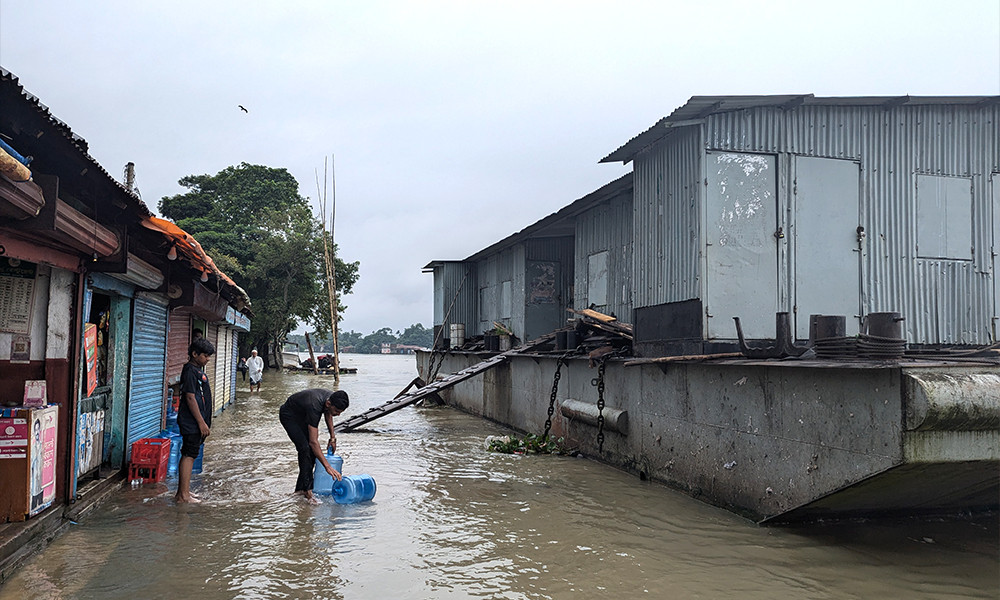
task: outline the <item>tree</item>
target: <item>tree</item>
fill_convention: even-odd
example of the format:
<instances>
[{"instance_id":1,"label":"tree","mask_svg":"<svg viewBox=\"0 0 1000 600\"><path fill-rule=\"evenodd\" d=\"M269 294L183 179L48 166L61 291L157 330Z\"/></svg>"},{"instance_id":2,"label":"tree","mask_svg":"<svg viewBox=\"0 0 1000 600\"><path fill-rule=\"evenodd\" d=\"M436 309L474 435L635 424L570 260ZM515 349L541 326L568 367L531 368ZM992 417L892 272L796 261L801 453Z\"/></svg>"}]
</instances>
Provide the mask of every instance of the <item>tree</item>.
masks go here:
<instances>
[{"instance_id":1,"label":"tree","mask_svg":"<svg viewBox=\"0 0 1000 600\"><path fill-rule=\"evenodd\" d=\"M323 244L324 231L313 215L305 198L299 195L297 182L287 170L242 163L225 169L214 175L193 175L182 178L178 183L189 189L186 193L162 198L159 205L160 212L196 238L217 263L251 298L253 314L249 336L241 337L241 353L251 346L280 348L290 332L301 320L320 331L330 331L329 311L318 309L327 305ZM358 278L359 262L347 263L335 257L338 296L349 293Z\"/></svg>"},{"instance_id":2,"label":"tree","mask_svg":"<svg viewBox=\"0 0 1000 600\"><path fill-rule=\"evenodd\" d=\"M433 330L426 329L422 324L418 323L412 325L404 330L400 336L397 343L405 345L412 345L430 348L433 343Z\"/></svg>"}]
</instances>

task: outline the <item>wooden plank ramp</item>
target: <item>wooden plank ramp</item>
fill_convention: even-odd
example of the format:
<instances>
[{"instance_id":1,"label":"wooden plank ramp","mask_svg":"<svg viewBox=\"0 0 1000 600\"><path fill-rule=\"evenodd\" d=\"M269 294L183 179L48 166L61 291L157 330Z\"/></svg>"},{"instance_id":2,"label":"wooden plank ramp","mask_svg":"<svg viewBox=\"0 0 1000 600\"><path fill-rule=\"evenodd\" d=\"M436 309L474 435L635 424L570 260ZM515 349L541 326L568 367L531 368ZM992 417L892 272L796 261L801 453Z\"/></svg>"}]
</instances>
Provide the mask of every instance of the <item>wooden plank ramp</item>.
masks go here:
<instances>
[{"instance_id":1,"label":"wooden plank ramp","mask_svg":"<svg viewBox=\"0 0 1000 600\"><path fill-rule=\"evenodd\" d=\"M520 347L496 355L416 389L410 390L412 383L401 393L395 398L378 406L371 408L360 414L341 421L335 424L334 429L336 433L354 430L368 423L405 407L410 406L423 399L480 374L507 361L511 356L531 349L535 346L554 337L554 334L549 334Z\"/></svg>"}]
</instances>

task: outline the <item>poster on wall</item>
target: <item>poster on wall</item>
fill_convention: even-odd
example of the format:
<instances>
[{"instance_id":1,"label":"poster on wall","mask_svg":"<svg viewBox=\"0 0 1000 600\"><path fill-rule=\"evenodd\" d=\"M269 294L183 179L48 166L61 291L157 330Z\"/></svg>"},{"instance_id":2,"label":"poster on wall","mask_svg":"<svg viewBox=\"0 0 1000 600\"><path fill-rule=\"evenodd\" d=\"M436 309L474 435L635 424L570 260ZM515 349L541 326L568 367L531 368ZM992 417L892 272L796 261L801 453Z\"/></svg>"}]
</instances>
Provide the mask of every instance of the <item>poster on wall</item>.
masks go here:
<instances>
[{"instance_id":1,"label":"poster on wall","mask_svg":"<svg viewBox=\"0 0 1000 600\"><path fill-rule=\"evenodd\" d=\"M558 303L557 276L558 263L547 261L534 261L529 264L527 269L528 291L526 304L554 304Z\"/></svg>"},{"instance_id":2,"label":"poster on wall","mask_svg":"<svg viewBox=\"0 0 1000 600\"><path fill-rule=\"evenodd\" d=\"M33 302L34 286L37 268L35 264L12 258L0 259L0 331L26 335L30 332L31 310Z\"/></svg>"},{"instance_id":3,"label":"poster on wall","mask_svg":"<svg viewBox=\"0 0 1000 600\"><path fill-rule=\"evenodd\" d=\"M8 417L6 418L0 418L0 460L7 459L23 459L27 457L28 443L28 419L21 417Z\"/></svg>"},{"instance_id":4,"label":"poster on wall","mask_svg":"<svg viewBox=\"0 0 1000 600\"><path fill-rule=\"evenodd\" d=\"M55 467L56 459L58 407L53 406L32 411L31 439L30 490L29 514L33 515L51 505L55 496Z\"/></svg>"},{"instance_id":5,"label":"poster on wall","mask_svg":"<svg viewBox=\"0 0 1000 600\"><path fill-rule=\"evenodd\" d=\"M86 378L87 396L89 397L97 387L97 325L90 323L86 323L84 330L84 352L86 371Z\"/></svg>"},{"instance_id":6,"label":"poster on wall","mask_svg":"<svg viewBox=\"0 0 1000 600\"><path fill-rule=\"evenodd\" d=\"M47 393L46 380L26 380L25 384L23 400L23 406L33 408L42 407L47 404Z\"/></svg>"},{"instance_id":7,"label":"poster on wall","mask_svg":"<svg viewBox=\"0 0 1000 600\"><path fill-rule=\"evenodd\" d=\"M28 364L30 361L30 353L31 341L29 335L13 335L11 342L11 357L10 362L13 364Z\"/></svg>"}]
</instances>

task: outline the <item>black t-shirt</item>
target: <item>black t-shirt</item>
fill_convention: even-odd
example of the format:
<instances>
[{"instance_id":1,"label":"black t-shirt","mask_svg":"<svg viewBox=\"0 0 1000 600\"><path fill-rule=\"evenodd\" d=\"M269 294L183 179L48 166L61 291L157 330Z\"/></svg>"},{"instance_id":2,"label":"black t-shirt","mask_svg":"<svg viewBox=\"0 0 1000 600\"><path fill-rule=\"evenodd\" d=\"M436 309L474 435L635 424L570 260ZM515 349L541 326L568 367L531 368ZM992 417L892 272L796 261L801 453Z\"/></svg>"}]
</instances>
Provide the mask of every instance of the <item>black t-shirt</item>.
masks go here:
<instances>
[{"instance_id":1,"label":"black t-shirt","mask_svg":"<svg viewBox=\"0 0 1000 600\"><path fill-rule=\"evenodd\" d=\"M280 410L295 417L298 421L318 428L320 421L323 417L325 401L332 395L334 391L318 388L313 388L294 393L285 401Z\"/></svg>"},{"instance_id":2,"label":"black t-shirt","mask_svg":"<svg viewBox=\"0 0 1000 600\"><path fill-rule=\"evenodd\" d=\"M210 426L213 409L211 391L207 375L203 370L189 361L184 365L181 376L181 400L179 404L177 423L181 434L191 434L200 433L198 423L187 404L186 394L191 392L195 396L202 416L206 424Z\"/></svg>"}]
</instances>

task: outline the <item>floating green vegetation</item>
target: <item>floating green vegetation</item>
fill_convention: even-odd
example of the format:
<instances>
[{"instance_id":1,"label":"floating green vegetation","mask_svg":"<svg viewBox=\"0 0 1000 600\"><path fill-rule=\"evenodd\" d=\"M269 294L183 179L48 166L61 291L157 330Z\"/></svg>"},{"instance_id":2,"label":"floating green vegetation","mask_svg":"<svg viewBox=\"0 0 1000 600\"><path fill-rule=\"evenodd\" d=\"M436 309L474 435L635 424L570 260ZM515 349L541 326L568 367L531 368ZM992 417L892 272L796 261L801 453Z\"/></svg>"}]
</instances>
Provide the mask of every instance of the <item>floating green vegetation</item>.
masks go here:
<instances>
[{"instance_id":1,"label":"floating green vegetation","mask_svg":"<svg viewBox=\"0 0 1000 600\"><path fill-rule=\"evenodd\" d=\"M562 455L571 454L571 451L563 447L564 438L555 439L549 436L540 436L533 434L527 434L522 438L515 436L490 436L487 440L487 450L495 452L509 454L557 454Z\"/></svg>"}]
</instances>

